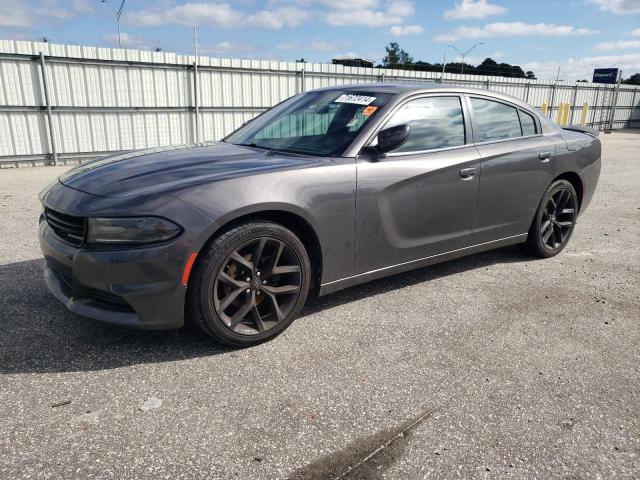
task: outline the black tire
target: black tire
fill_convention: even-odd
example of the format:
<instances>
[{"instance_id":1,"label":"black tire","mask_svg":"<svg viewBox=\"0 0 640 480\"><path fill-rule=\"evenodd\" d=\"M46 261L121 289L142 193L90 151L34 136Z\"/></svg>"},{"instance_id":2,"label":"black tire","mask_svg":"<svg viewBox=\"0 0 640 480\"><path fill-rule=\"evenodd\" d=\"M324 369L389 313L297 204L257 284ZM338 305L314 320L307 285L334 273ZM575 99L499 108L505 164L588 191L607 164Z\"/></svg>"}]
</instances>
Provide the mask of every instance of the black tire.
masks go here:
<instances>
[{"instance_id":1,"label":"black tire","mask_svg":"<svg viewBox=\"0 0 640 480\"><path fill-rule=\"evenodd\" d=\"M529 230L527 240L523 246L526 251L532 255L541 258L550 258L561 252L568 243L575 227L578 213L578 198L572 183L562 179L553 182L544 193Z\"/></svg>"},{"instance_id":2,"label":"black tire","mask_svg":"<svg viewBox=\"0 0 640 480\"><path fill-rule=\"evenodd\" d=\"M280 224L265 221L238 225L219 236L200 253L190 279L187 295L187 307L189 315L200 328L220 343L233 347L248 347L272 339L281 333L291 324L302 308L308 295L311 281L311 270L309 258L304 246L295 234ZM252 263L257 258L257 264Z\"/></svg>"}]
</instances>

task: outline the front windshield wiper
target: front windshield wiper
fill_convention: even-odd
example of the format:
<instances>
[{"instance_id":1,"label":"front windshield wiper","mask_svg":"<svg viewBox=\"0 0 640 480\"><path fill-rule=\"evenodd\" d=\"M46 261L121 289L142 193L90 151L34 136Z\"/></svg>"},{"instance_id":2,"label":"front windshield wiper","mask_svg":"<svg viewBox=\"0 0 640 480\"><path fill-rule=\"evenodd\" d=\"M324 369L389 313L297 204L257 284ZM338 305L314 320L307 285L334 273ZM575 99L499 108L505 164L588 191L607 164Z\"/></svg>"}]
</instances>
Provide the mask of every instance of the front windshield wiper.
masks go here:
<instances>
[{"instance_id":1,"label":"front windshield wiper","mask_svg":"<svg viewBox=\"0 0 640 480\"><path fill-rule=\"evenodd\" d=\"M254 148L269 150L274 150L274 149L266 147L262 145L259 145L254 142L250 142L252 143L235 143L234 145L249 147Z\"/></svg>"},{"instance_id":2,"label":"front windshield wiper","mask_svg":"<svg viewBox=\"0 0 640 480\"><path fill-rule=\"evenodd\" d=\"M254 142L249 143L230 143L235 145L248 147L262 149L269 151L287 153L306 156L328 156L317 152L309 151L292 149L278 148L269 147L262 145L257 144Z\"/></svg>"}]
</instances>

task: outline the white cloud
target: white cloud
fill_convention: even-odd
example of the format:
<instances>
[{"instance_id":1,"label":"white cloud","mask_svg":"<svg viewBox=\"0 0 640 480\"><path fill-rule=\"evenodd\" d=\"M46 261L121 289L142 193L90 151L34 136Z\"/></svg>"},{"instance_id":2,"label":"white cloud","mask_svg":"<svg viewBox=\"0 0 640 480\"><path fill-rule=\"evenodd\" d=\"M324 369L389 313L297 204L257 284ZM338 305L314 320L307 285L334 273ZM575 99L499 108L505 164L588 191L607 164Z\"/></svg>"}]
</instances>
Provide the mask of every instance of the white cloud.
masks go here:
<instances>
[{"instance_id":1,"label":"white cloud","mask_svg":"<svg viewBox=\"0 0 640 480\"><path fill-rule=\"evenodd\" d=\"M424 28L419 25L399 25L395 26L392 26L389 31L392 35L399 36L404 36L418 34L424 32Z\"/></svg>"},{"instance_id":2,"label":"white cloud","mask_svg":"<svg viewBox=\"0 0 640 480\"><path fill-rule=\"evenodd\" d=\"M355 52L351 51L350 52L342 53L338 53L336 54L331 58L336 59L341 59L360 58L364 58L363 56Z\"/></svg>"},{"instance_id":3,"label":"white cloud","mask_svg":"<svg viewBox=\"0 0 640 480\"><path fill-rule=\"evenodd\" d=\"M333 44L320 39L316 39L311 41L307 46L307 50L317 51L324 52L333 50L337 47Z\"/></svg>"},{"instance_id":4,"label":"white cloud","mask_svg":"<svg viewBox=\"0 0 640 480\"><path fill-rule=\"evenodd\" d=\"M309 18L309 12L297 7L283 7L272 10L262 10L248 15L236 9L228 3L189 3L162 10L158 9L137 11L132 12L124 16L127 22L136 26L145 27L153 27L171 24L176 24L188 26L201 25L212 26L218 28L236 28L244 26L274 29L279 29L285 26L294 27L299 25Z\"/></svg>"},{"instance_id":5,"label":"white cloud","mask_svg":"<svg viewBox=\"0 0 640 480\"><path fill-rule=\"evenodd\" d=\"M220 28L230 28L238 26L244 20L244 15L228 4L204 3L188 3L163 10L146 10L130 12L124 16L127 22L137 26L146 27L151 27L160 26L168 24L179 24L188 26L201 25L205 25L214 26Z\"/></svg>"},{"instance_id":6,"label":"white cloud","mask_svg":"<svg viewBox=\"0 0 640 480\"><path fill-rule=\"evenodd\" d=\"M88 0L72 0L71 2L73 11L79 13L89 13L93 11L93 7L92 6L89 2Z\"/></svg>"},{"instance_id":7,"label":"white cloud","mask_svg":"<svg viewBox=\"0 0 640 480\"><path fill-rule=\"evenodd\" d=\"M22 28L30 26L33 19L28 10L21 2L15 2L11 0L3 0L0 4L0 27L15 28Z\"/></svg>"},{"instance_id":8,"label":"white cloud","mask_svg":"<svg viewBox=\"0 0 640 480\"><path fill-rule=\"evenodd\" d=\"M188 26L205 25L222 28L256 27L274 29L285 27L297 27L313 17L322 19L326 23L333 26L350 26L355 25L375 28L385 26L402 26L415 11L412 0L273 0L267 3L270 8L251 13L247 13L237 9L237 3L192 2L163 9L157 8L130 12L125 17L125 21L135 26L154 27L170 24L176 24ZM411 26L405 31L416 34L416 26Z\"/></svg>"},{"instance_id":9,"label":"white cloud","mask_svg":"<svg viewBox=\"0 0 640 480\"><path fill-rule=\"evenodd\" d=\"M397 25L404 23L405 18L414 13L414 7L412 2L407 0L392 0L384 4L386 8L382 9L378 8L371 8L359 9L354 7L358 2L355 5L348 1L344 1L345 6L330 12L326 16L325 21L332 26L349 26L354 25L370 27L375 27Z\"/></svg>"},{"instance_id":10,"label":"white cloud","mask_svg":"<svg viewBox=\"0 0 640 480\"><path fill-rule=\"evenodd\" d=\"M273 29L279 29L284 26L295 27L300 25L310 17L309 12L296 7L284 7L274 10L263 10L249 16L246 21L246 25L254 27L259 27Z\"/></svg>"},{"instance_id":11,"label":"white cloud","mask_svg":"<svg viewBox=\"0 0 640 480\"><path fill-rule=\"evenodd\" d=\"M526 24L522 22L497 22L478 27L461 26L448 33L436 36L433 40L437 42L449 42L461 39L473 39L495 37L526 36L550 36L559 37L588 35L598 33L598 31L585 28L577 28L573 26L540 23L536 24Z\"/></svg>"},{"instance_id":12,"label":"white cloud","mask_svg":"<svg viewBox=\"0 0 640 480\"><path fill-rule=\"evenodd\" d=\"M630 32L631 37L632 36L640 36L640 28L637 28Z\"/></svg>"},{"instance_id":13,"label":"white cloud","mask_svg":"<svg viewBox=\"0 0 640 480\"><path fill-rule=\"evenodd\" d=\"M522 65L523 70L530 70L534 71L539 79L555 80L559 64L560 66L560 79L571 81L582 79L591 80L594 68L599 67L605 67L615 65L624 72L635 72L640 71L640 54L631 54L588 57L576 59L570 59L560 62L527 62Z\"/></svg>"},{"instance_id":14,"label":"white cloud","mask_svg":"<svg viewBox=\"0 0 640 480\"><path fill-rule=\"evenodd\" d=\"M286 43L281 43L277 45L276 44L276 49L279 50L292 50L300 47L299 46L299 45L295 43L291 42L284 42Z\"/></svg>"},{"instance_id":15,"label":"white cloud","mask_svg":"<svg viewBox=\"0 0 640 480\"><path fill-rule=\"evenodd\" d=\"M246 44L240 44L225 41L209 46L204 46L199 48L199 53L206 54L224 54L237 53L250 52L255 50L254 46Z\"/></svg>"},{"instance_id":16,"label":"white cloud","mask_svg":"<svg viewBox=\"0 0 640 480\"><path fill-rule=\"evenodd\" d=\"M462 0L462 2L456 3L453 9L447 10L443 13L446 19L458 19L483 18L490 16L504 14L508 10L500 5L488 3L488 0Z\"/></svg>"},{"instance_id":17,"label":"white cloud","mask_svg":"<svg viewBox=\"0 0 640 480\"><path fill-rule=\"evenodd\" d=\"M41 5L37 6L31 5L24 1L14 0L0 0L0 28L5 28L18 29L27 28L39 22L46 20L65 20L88 12L92 10L91 6L84 0L75 0L67 2L59 2L55 0L49 0Z\"/></svg>"},{"instance_id":18,"label":"white cloud","mask_svg":"<svg viewBox=\"0 0 640 480\"><path fill-rule=\"evenodd\" d=\"M357 10L370 9L377 8L379 4L379 0L318 0L317 4L318 3L332 9L341 10ZM300 3L308 5L313 2L303 0Z\"/></svg>"},{"instance_id":19,"label":"white cloud","mask_svg":"<svg viewBox=\"0 0 640 480\"><path fill-rule=\"evenodd\" d=\"M596 4L601 10L614 12L612 13L616 14L640 14L640 0L591 0L591 3Z\"/></svg>"},{"instance_id":20,"label":"white cloud","mask_svg":"<svg viewBox=\"0 0 640 480\"><path fill-rule=\"evenodd\" d=\"M606 51L635 48L640 49L640 40L630 40L626 41L606 42L597 44L592 48L595 50L602 51Z\"/></svg>"},{"instance_id":21,"label":"white cloud","mask_svg":"<svg viewBox=\"0 0 640 480\"><path fill-rule=\"evenodd\" d=\"M147 50L152 49L149 45L150 42L146 39L142 37L131 35L125 32L121 32L120 37L120 41L122 48L129 48ZM103 40L112 45L118 48L118 34L111 34L103 36Z\"/></svg>"}]
</instances>

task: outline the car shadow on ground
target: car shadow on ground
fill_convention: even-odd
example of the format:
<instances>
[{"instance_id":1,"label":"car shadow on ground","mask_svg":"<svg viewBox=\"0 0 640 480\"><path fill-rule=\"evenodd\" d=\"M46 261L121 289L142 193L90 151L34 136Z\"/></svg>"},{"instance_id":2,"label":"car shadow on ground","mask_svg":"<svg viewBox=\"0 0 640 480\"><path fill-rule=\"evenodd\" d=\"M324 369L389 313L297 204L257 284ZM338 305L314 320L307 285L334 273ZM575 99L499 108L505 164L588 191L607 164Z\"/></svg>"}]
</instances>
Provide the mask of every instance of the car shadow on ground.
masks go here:
<instances>
[{"instance_id":1,"label":"car shadow on ground","mask_svg":"<svg viewBox=\"0 0 640 480\"><path fill-rule=\"evenodd\" d=\"M190 324L181 329L168 331L145 331L126 329L94 321L72 314L48 292L43 279L43 259L0 265L0 280L3 292L0 296L0 374L68 372L103 370L139 364L174 361L226 353L233 350L216 345L196 327ZM434 279L500 263L532 261L531 257L526 256L515 247L508 247L455 260L375 281L330 295L310 300L300 316L306 317L322 310Z\"/></svg>"}]
</instances>

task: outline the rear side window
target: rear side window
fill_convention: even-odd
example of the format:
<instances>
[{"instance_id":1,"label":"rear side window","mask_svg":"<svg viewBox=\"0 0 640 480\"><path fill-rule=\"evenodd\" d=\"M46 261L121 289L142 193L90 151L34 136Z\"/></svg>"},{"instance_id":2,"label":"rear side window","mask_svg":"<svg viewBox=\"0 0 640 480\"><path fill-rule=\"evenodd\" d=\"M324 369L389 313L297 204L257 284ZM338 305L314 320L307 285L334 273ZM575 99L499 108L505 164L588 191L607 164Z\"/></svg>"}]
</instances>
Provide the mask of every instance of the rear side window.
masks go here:
<instances>
[{"instance_id":1,"label":"rear side window","mask_svg":"<svg viewBox=\"0 0 640 480\"><path fill-rule=\"evenodd\" d=\"M476 98L472 98L471 101L474 113L474 134L476 142L483 142L495 140L514 138L522 136L518 112L516 108L494 101Z\"/></svg>"},{"instance_id":2,"label":"rear side window","mask_svg":"<svg viewBox=\"0 0 640 480\"><path fill-rule=\"evenodd\" d=\"M449 97L428 97L409 101L398 110L390 119L385 128L408 123L410 127L410 135L405 143L393 151L393 153L406 153L465 145L465 131L463 113L460 98L456 96Z\"/></svg>"},{"instance_id":3,"label":"rear side window","mask_svg":"<svg viewBox=\"0 0 640 480\"><path fill-rule=\"evenodd\" d=\"M536 135L536 126L534 118L529 114L519 109L518 113L519 113L522 130L522 136Z\"/></svg>"}]
</instances>

